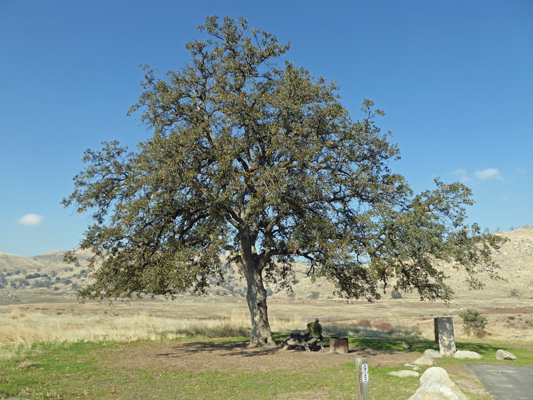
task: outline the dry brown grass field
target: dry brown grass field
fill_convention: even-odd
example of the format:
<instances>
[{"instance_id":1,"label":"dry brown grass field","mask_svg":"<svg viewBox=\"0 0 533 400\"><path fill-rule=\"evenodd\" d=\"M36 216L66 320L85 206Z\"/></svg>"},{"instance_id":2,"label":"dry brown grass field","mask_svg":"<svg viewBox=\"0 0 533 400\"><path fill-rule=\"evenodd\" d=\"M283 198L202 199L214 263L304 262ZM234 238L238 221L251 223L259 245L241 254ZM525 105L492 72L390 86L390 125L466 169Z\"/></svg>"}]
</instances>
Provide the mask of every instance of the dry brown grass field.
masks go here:
<instances>
[{"instance_id":1,"label":"dry brown grass field","mask_svg":"<svg viewBox=\"0 0 533 400\"><path fill-rule=\"evenodd\" d=\"M66 302L17 304L0 306L0 344L5 348L15 344L30 345L36 342L48 341L53 342L95 340L117 340L124 341L194 336L203 337L228 336L225 331L231 330L245 334L250 325L245 301L228 301L198 298L194 301L144 301L117 302L113 304L91 303L80 304L73 300ZM488 318L487 332L494 341L533 341L533 305L530 298L499 298L485 299L463 296L446 305L440 303L422 302L414 298L397 300L387 299L372 303L364 301L300 300L272 299L269 303L269 314L273 331L284 333L294 329L303 329L310 320L316 317L320 318L327 333L334 334L339 328L347 335L352 327L367 328L364 335L396 334L431 339L433 335L433 317L453 315L457 339L465 339L459 315L462 308L474 308Z\"/></svg>"}]
</instances>

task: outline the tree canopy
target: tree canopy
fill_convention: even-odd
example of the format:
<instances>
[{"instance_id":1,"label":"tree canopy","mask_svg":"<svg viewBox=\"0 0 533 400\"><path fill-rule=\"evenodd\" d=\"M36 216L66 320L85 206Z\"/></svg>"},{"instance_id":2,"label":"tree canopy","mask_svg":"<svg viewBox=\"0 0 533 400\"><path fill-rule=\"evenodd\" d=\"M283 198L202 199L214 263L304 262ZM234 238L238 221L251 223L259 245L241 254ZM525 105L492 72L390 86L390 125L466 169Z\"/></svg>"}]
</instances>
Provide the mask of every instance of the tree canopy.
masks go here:
<instances>
[{"instance_id":1,"label":"tree canopy","mask_svg":"<svg viewBox=\"0 0 533 400\"><path fill-rule=\"evenodd\" d=\"M82 298L104 298L148 294L172 296L190 288L204 293L212 276L223 281L223 262L235 262L248 285L247 299L252 321L251 345L273 344L267 313L265 282L274 282L290 291L293 260L302 259L309 261L309 275L325 277L335 283L339 294L348 298L379 299L378 285L392 283L396 289L416 289L422 299L449 299L452 292L438 266L440 260L468 270L472 286L481 286L474 273L480 270L495 273L490 250L499 246L500 237L480 233L478 225L467 226L464 206L472 204L471 191L461 183L445 184L437 180L435 189L414 196L404 177L391 171L390 164L399 157L399 150L375 124L375 117L385 114L369 100L363 101L363 119L354 120L340 102L337 85L281 59L290 46L278 43L274 35L248 27L247 20L211 17L198 30L208 38L187 43L192 61L179 70L168 72L166 79L156 78L156 71L145 66L144 91L130 112L140 111L142 120L153 134L132 153L117 142L104 143L101 151L86 150L84 160L88 165L75 179L75 190L62 204L75 206L77 212L91 211L93 220L79 246L93 250L92 267L101 259L102 265L94 273L94 283L79 292Z\"/></svg>"}]
</instances>

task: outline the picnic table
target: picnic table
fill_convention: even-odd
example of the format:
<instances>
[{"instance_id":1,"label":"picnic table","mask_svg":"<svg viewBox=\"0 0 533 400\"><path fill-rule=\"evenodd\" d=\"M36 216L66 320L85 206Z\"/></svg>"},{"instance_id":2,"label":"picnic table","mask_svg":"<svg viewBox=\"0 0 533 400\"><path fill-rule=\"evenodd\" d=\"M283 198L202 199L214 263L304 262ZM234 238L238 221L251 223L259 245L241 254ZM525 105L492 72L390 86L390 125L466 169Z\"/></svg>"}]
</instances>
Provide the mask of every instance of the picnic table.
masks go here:
<instances>
[{"instance_id":1,"label":"picnic table","mask_svg":"<svg viewBox=\"0 0 533 400\"><path fill-rule=\"evenodd\" d=\"M311 351L311 347L317 347L316 343L318 339L317 337L312 337L310 331L306 330L296 330L291 332L288 337L282 340L283 345L283 349L288 350L292 346L297 346L304 347L306 351Z\"/></svg>"}]
</instances>

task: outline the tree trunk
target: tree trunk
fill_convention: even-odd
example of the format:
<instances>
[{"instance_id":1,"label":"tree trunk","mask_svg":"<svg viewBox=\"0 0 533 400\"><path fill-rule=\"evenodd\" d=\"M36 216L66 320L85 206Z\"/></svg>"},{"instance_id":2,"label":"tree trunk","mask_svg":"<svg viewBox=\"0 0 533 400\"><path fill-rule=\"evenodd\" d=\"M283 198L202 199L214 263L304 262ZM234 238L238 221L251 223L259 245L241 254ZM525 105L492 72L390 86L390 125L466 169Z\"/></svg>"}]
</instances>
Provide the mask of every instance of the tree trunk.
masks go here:
<instances>
[{"instance_id":1,"label":"tree trunk","mask_svg":"<svg viewBox=\"0 0 533 400\"><path fill-rule=\"evenodd\" d=\"M271 330L268 319L267 310L267 305L266 301L267 295L263 283L261 273L257 269L253 262L252 265L247 265L246 271L247 287L247 300L251 316L252 332L249 347L264 346L275 346L276 344L272 337Z\"/></svg>"}]
</instances>

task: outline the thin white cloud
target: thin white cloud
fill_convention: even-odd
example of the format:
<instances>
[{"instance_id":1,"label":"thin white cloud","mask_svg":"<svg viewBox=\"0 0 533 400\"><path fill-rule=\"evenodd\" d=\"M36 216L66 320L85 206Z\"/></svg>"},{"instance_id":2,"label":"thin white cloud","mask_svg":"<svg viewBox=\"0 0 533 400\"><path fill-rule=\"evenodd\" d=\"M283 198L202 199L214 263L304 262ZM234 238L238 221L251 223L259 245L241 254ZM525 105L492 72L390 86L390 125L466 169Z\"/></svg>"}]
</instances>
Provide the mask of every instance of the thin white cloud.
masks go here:
<instances>
[{"instance_id":1,"label":"thin white cloud","mask_svg":"<svg viewBox=\"0 0 533 400\"><path fill-rule=\"evenodd\" d=\"M458 169L453 173L459 177L459 181L465 183L471 181L471 178L468 177L468 174L466 169Z\"/></svg>"},{"instance_id":2,"label":"thin white cloud","mask_svg":"<svg viewBox=\"0 0 533 400\"><path fill-rule=\"evenodd\" d=\"M44 216L33 214L30 213L25 215L21 218L17 220L18 223L23 225L32 226L38 226L42 224L44 222L45 218Z\"/></svg>"},{"instance_id":3,"label":"thin white cloud","mask_svg":"<svg viewBox=\"0 0 533 400\"><path fill-rule=\"evenodd\" d=\"M526 173L526 170L522 168L518 167L514 170L519 173L524 174Z\"/></svg>"},{"instance_id":4,"label":"thin white cloud","mask_svg":"<svg viewBox=\"0 0 533 400\"><path fill-rule=\"evenodd\" d=\"M480 180L495 179L503 179L499 170L494 168L488 168L482 171L476 171L475 173L475 177Z\"/></svg>"}]
</instances>

